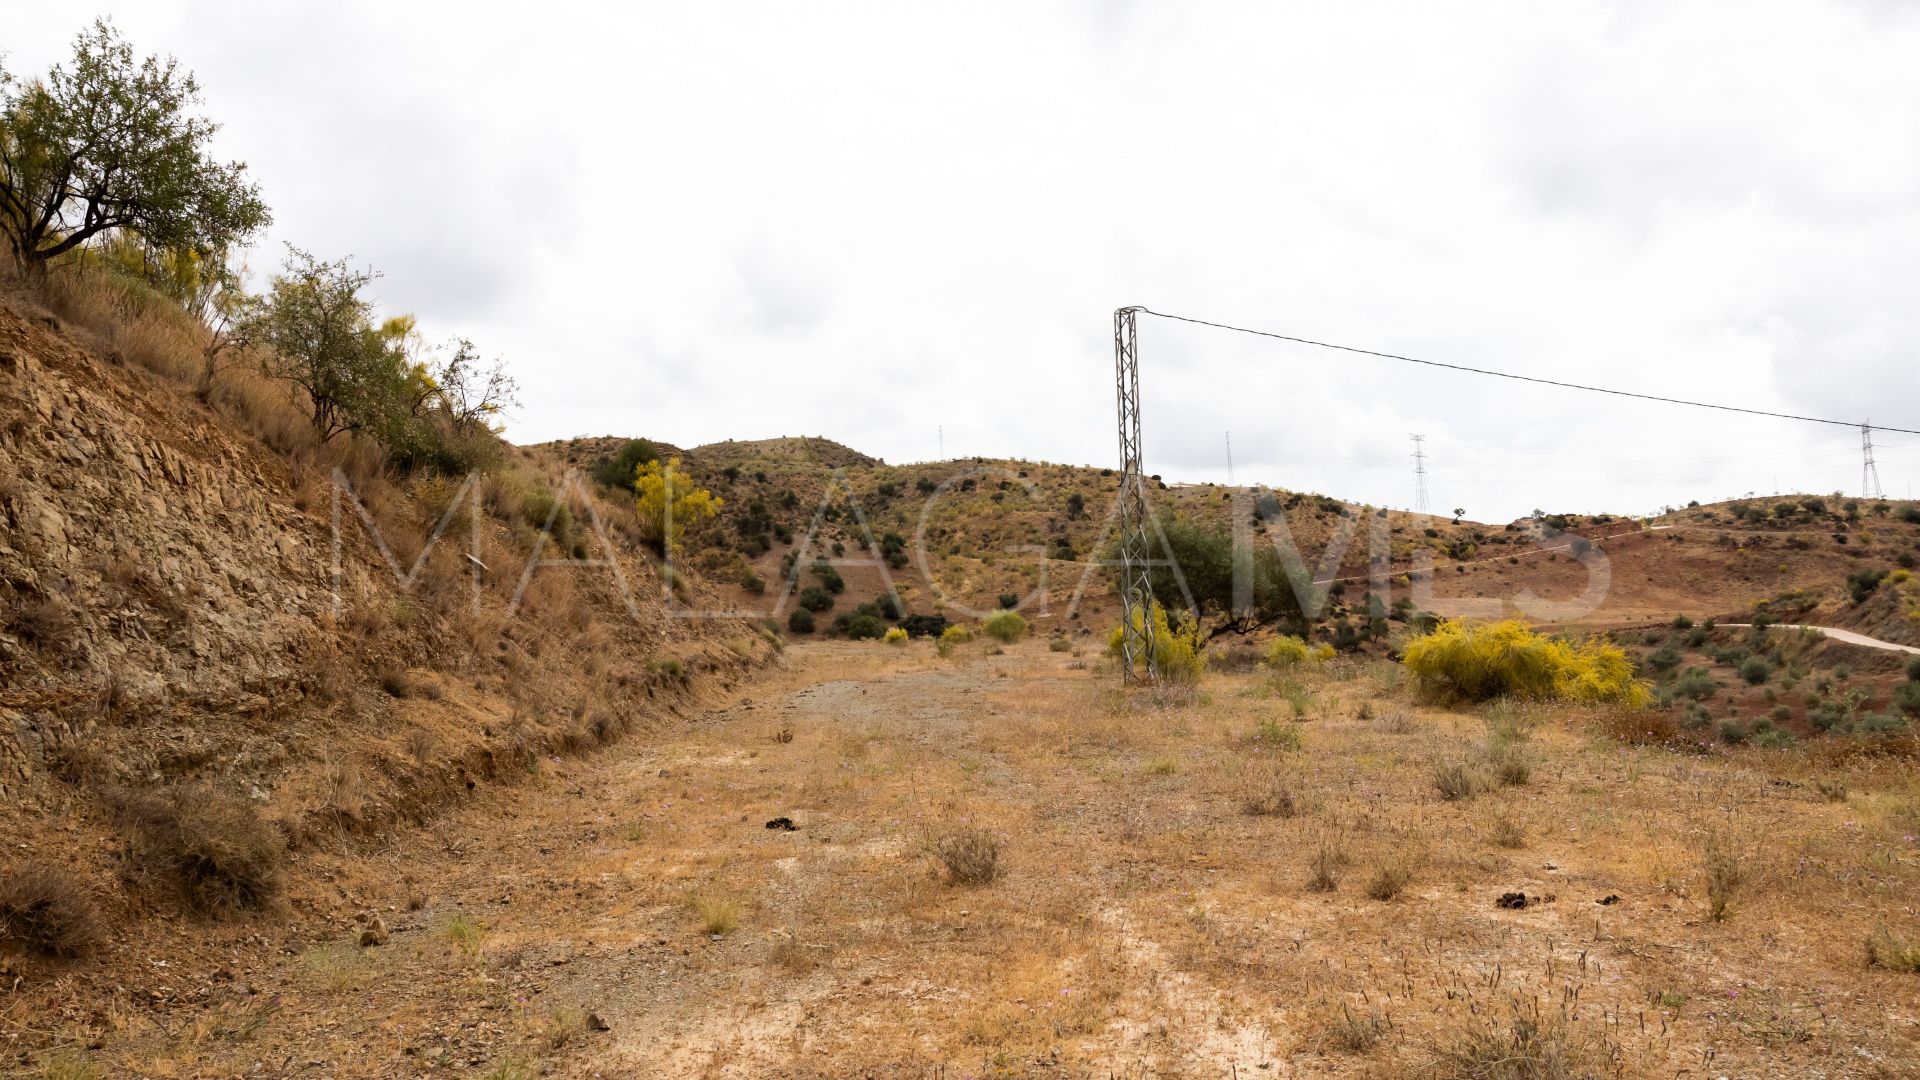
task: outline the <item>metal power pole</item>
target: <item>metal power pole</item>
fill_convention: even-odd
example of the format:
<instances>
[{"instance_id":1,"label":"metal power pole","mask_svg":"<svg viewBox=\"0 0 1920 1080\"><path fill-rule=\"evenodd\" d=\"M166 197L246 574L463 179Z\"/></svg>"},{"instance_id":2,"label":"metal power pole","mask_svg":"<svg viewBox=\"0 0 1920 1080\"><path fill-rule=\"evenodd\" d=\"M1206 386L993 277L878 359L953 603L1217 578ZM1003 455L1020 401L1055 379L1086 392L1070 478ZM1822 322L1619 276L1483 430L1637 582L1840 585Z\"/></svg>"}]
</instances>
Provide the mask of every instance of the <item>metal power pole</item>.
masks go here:
<instances>
[{"instance_id":1,"label":"metal power pole","mask_svg":"<svg viewBox=\"0 0 1920 1080\"><path fill-rule=\"evenodd\" d=\"M1877 470L1871 436L1871 428L1869 423L1862 423L1861 428L1863 459L1862 493L1864 498L1884 498L1883 492Z\"/></svg>"},{"instance_id":2,"label":"metal power pole","mask_svg":"<svg viewBox=\"0 0 1920 1080\"><path fill-rule=\"evenodd\" d=\"M1124 683L1153 682L1157 675L1154 658L1149 561L1147 489L1143 467L1136 320L1138 308L1124 307L1114 312L1114 335L1119 443L1121 459L1121 487L1118 503L1120 591L1122 606L1121 668Z\"/></svg>"}]
</instances>

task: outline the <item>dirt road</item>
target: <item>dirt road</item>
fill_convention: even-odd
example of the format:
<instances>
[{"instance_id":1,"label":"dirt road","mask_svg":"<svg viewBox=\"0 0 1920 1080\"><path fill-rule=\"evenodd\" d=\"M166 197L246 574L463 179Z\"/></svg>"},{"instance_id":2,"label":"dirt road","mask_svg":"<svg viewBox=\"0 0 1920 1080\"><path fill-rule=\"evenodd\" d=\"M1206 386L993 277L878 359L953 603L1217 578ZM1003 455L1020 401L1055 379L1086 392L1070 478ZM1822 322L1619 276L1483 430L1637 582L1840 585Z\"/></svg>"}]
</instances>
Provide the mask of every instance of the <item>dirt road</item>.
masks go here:
<instances>
[{"instance_id":1,"label":"dirt road","mask_svg":"<svg viewBox=\"0 0 1920 1080\"><path fill-rule=\"evenodd\" d=\"M1782 631L1793 631L1810 630L1815 631L1831 639L1854 645L1886 651L1894 651L1912 654L1920 654L1920 648L1882 640L1841 628L1796 624L1775 623L1770 625ZM1737 628L1747 628L1753 624L1735 623L1723 623L1718 625Z\"/></svg>"}]
</instances>

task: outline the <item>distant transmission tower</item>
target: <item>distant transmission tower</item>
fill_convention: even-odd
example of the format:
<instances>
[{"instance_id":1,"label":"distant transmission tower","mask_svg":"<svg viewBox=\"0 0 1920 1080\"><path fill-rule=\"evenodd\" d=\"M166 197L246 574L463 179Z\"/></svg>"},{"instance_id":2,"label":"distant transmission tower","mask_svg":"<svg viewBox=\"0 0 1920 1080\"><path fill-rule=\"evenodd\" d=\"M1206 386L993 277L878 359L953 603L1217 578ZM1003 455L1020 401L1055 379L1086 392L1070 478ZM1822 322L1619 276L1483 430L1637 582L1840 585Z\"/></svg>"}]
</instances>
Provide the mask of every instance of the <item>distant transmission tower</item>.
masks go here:
<instances>
[{"instance_id":1,"label":"distant transmission tower","mask_svg":"<svg viewBox=\"0 0 1920 1080\"><path fill-rule=\"evenodd\" d=\"M1231 487L1233 482L1233 462L1231 448L1230 430L1224 432L1227 468L1229 487Z\"/></svg>"},{"instance_id":2,"label":"distant transmission tower","mask_svg":"<svg viewBox=\"0 0 1920 1080\"><path fill-rule=\"evenodd\" d=\"M1862 489L1863 497L1879 499L1884 497L1875 459L1871 434L1872 429L1869 423L1862 423L1861 429L1863 460Z\"/></svg>"},{"instance_id":3,"label":"distant transmission tower","mask_svg":"<svg viewBox=\"0 0 1920 1080\"><path fill-rule=\"evenodd\" d=\"M1424 515L1429 513L1429 497L1426 468L1426 457L1423 446L1425 437L1423 434L1412 434L1411 438L1414 445L1413 456L1415 479L1415 511Z\"/></svg>"}]
</instances>

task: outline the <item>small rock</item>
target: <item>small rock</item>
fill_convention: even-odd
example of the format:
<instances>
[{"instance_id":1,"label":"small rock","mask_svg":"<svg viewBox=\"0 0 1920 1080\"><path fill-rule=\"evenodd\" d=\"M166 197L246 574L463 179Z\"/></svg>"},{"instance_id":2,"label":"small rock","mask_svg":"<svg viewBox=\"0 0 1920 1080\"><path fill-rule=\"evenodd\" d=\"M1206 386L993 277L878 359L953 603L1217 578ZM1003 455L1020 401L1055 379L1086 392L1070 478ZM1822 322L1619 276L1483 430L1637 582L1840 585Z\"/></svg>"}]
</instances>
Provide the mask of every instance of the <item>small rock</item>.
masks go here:
<instances>
[{"instance_id":1,"label":"small rock","mask_svg":"<svg viewBox=\"0 0 1920 1080\"><path fill-rule=\"evenodd\" d=\"M765 829L790 832L797 831L797 826L790 817L781 816L766 822Z\"/></svg>"},{"instance_id":2,"label":"small rock","mask_svg":"<svg viewBox=\"0 0 1920 1080\"><path fill-rule=\"evenodd\" d=\"M586 1026L589 1031L600 1032L610 1031L610 1024L596 1012L588 1012L586 1019Z\"/></svg>"},{"instance_id":3,"label":"small rock","mask_svg":"<svg viewBox=\"0 0 1920 1080\"><path fill-rule=\"evenodd\" d=\"M1524 892L1508 892L1501 895L1496 901L1496 908L1514 910L1523 909L1528 906L1529 901Z\"/></svg>"},{"instance_id":4,"label":"small rock","mask_svg":"<svg viewBox=\"0 0 1920 1080\"><path fill-rule=\"evenodd\" d=\"M1599 904L1605 906L1613 905L1622 902L1622 898L1616 894L1610 894L1596 901Z\"/></svg>"},{"instance_id":5,"label":"small rock","mask_svg":"<svg viewBox=\"0 0 1920 1080\"><path fill-rule=\"evenodd\" d=\"M390 936L389 931L383 919L376 915L370 919L359 935L359 945L363 948L383 946L388 943Z\"/></svg>"}]
</instances>

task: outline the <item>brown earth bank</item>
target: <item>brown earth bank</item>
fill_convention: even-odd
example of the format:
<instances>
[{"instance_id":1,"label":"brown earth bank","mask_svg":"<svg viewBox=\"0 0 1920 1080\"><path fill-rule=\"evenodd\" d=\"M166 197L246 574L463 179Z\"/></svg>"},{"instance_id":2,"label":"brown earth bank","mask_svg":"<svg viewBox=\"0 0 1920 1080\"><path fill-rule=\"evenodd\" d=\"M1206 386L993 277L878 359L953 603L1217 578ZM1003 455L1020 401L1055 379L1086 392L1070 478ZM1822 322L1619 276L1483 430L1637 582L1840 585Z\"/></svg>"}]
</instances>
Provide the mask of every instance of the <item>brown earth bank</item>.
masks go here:
<instances>
[{"instance_id":1,"label":"brown earth bank","mask_svg":"<svg viewBox=\"0 0 1920 1080\"><path fill-rule=\"evenodd\" d=\"M1289 672L1212 673L1190 694L1120 695L1105 661L1031 639L1008 647L980 640L939 656L929 642L801 644L756 683L700 696L684 723L577 758L542 757L522 785L484 789L426 830L399 833L377 848L317 850L298 873L288 909L220 925L157 917L117 940L110 975L85 965L37 971L0 1002L12 1058L30 1075L411 1077L1512 1076L1902 1077L1920 1054L1920 976L1889 966L1887 943L1920 943L1920 786L1903 762L1865 757L1823 766L1803 754L1743 746L1704 756L1625 746L1604 735L1606 714L1556 706L1440 711L1418 704L1391 662L1345 658Z\"/></svg>"}]
</instances>

